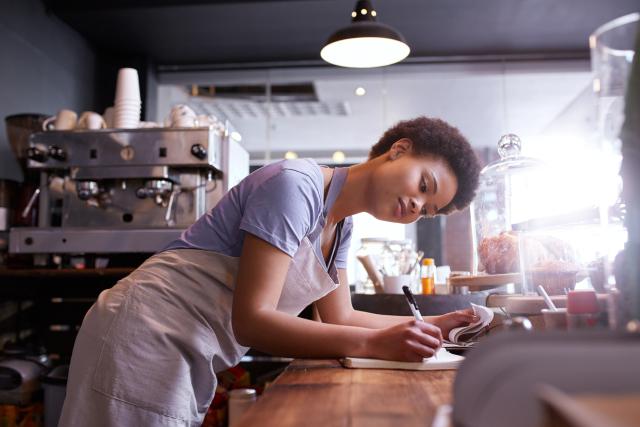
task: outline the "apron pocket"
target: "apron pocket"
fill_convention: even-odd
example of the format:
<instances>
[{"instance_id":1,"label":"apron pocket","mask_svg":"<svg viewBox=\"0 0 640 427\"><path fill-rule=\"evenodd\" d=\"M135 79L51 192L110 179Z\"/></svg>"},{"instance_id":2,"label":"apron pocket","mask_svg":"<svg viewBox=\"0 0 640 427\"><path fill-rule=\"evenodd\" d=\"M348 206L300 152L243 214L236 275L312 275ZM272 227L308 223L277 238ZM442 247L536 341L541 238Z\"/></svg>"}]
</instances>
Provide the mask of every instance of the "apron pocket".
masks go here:
<instances>
[{"instance_id":1,"label":"apron pocket","mask_svg":"<svg viewBox=\"0 0 640 427\"><path fill-rule=\"evenodd\" d=\"M138 283L134 285L115 318L103 344L93 381L93 387L96 391L128 403L162 415L183 420L201 419L208 407L215 391L216 379L212 366L213 350L216 338L211 329L177 305L162 285Z\"/></svg>"}]
</instances>

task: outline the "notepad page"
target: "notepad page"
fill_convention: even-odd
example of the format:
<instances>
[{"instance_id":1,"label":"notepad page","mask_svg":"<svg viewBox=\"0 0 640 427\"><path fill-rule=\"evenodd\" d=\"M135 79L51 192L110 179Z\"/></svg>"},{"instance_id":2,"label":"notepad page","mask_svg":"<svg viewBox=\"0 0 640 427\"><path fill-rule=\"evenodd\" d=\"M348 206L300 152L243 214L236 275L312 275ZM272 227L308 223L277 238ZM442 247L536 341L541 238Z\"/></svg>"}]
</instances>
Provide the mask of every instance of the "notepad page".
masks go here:
<instances>
[{"instance_id":1,"label":"notepad page","mask_svg":"<svg viewBox=\"0 0 640 427\"><path fill-rule=\"evenodd\" d=\"M432 357L423 359L423 362L405 362L366 358L361 358L347 357L340 360L343 366L350 368L379 369L419 370L445 370L456 369L457 367L464 358L463 356L455 355L442 348L437 352L437 358Z\"/></svg>"},{"instance_id":2,"label":"notepad page","mask_svg":"<svg viewBox=\"0 0 640 427\"><path fill-rule=\"evenodd\" d=\"M449 333L449 341L453 343L461 343L472 338L490 324L494 316L493 312L489 308L471 303L475 315L479 317L478 321L469 325L452 329Z\"/></svg>"}]
</instances>

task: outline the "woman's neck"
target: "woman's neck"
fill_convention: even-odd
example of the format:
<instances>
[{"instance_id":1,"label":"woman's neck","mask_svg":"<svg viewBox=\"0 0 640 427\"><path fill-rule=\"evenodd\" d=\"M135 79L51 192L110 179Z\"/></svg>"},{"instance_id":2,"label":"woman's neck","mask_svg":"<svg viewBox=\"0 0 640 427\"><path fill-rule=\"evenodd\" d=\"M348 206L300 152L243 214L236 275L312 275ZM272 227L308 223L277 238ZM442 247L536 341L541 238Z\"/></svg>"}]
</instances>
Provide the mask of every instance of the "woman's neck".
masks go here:
<instances>
[{"instance_id":1,"label":"woman's neck","mask_svg":"<svg viewBox=\"0 0 640 427\"><path fill-rule=\"evenodd\" d=\"M371 175L377 166L383 162L386 154L356 165L349 167L347 176L344 184L331 210L328 214L327 222L332 223L337 223L346 217L369 210L368 204L370 199L369 195ZM325 177L325 186L327 182Z\"/></svg>"}]
</instances>

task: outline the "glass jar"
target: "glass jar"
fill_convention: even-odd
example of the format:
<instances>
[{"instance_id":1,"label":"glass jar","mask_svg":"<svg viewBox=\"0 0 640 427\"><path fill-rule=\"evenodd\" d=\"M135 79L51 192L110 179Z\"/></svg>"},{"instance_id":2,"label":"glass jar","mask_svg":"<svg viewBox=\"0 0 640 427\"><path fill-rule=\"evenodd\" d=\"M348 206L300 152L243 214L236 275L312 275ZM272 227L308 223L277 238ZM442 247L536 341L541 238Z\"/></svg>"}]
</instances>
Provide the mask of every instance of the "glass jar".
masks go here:
<instances>
[{"instance_id":1,"label":"glass jar","mask_svg":"<svg viewBox=\"0 0 640 427\"><path fill-rule=\"evenodd\" d=\"M597 123L601 139L605 146L620 154L619 134L624 118L624 98L632 66L634 51L635 36L640 26L640 13L633 13L615 19L597 28L589 38L589 42L591 53L591 63L594 77L593 88L597 98Z\"/></svg>"},{"instance_id":2,"label":"glass jar","mask_svg":"<svg viewBox=\"0 0 640 427\"><path fill-rule=\"evenodd\" d=\"M589 37L594 92L597 100L596 122L601 149L600 158L603 163L609 165L607 173L619 179L619 185L614 196L620 196L613 207L614 211L623 213L625 229L620 222L617 228L615 222L608 235L613 236L617 231L620 238L616 240L610 236L608 241L617 243L616 256L609 252L605 258L604 271L604 284L613 285L611 266L615 257L617 269L615 285L618 289L607 288L614 299L611 327L620 328L635 316L640 317L640 289L637 285L637 267L630 265L638 259L638 235L637 231L640 227L640 218L637 213L638 197L633 185L627 184L637 182L637 156L627 155L622 160L622 152L633 153L634 135L638 133L638 121L630 117L625 118L625 113L631 113L638 102L637 80L637 70L638 60L635 56L639 50L640 13L632 13L615 19L600 26ZM616 175L621 169L625 182L625 188L632 188L624 196L623 203L621 177ZM611 205L603 202L604 208ZM609 249L615 248L610 244Z\"/></svg>"},{"instance_id":3,"label":"glass jar","mask_svg":"<svg viewBox=\"0 0 640 427\"><path fill-rule=\"evenodd\" d=\"M543 215L545 190L544 185L544 164L539 160L521 155L522 142L519 137L513 134L508 134L501 137L498 143L498 151L500 158L486 166L481 172L477 194L471 206L473 249L473 274L484 272L490 274L512 273L520 271L517 232L512 225L524 222Z\"/></svg>"}]
</instances>

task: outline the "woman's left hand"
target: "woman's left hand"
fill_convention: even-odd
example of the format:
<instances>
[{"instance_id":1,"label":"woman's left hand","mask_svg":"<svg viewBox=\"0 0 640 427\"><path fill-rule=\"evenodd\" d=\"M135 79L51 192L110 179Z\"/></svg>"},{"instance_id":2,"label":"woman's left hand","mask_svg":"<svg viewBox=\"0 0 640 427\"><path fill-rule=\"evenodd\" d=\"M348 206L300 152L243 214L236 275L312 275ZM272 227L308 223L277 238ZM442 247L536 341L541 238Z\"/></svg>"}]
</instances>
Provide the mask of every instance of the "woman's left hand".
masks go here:
<instances>
[{"instance_id":1,"label":"woman's left hand","mask_svg":"<svg viewBox=\"0 0 640 427\"><path fill-rule=\"evenodd\" d=\"M442 333L443 338L448 340L449 332L454 328L467 325L478 321L479 317L475 315L472 308L469 308L464 310L460 310L435 317L432 322L434 324L440 328Z\"/></svg>"}]
</instances>

